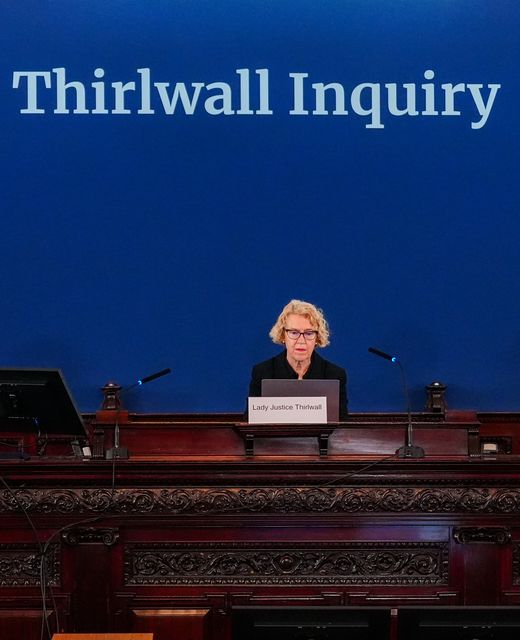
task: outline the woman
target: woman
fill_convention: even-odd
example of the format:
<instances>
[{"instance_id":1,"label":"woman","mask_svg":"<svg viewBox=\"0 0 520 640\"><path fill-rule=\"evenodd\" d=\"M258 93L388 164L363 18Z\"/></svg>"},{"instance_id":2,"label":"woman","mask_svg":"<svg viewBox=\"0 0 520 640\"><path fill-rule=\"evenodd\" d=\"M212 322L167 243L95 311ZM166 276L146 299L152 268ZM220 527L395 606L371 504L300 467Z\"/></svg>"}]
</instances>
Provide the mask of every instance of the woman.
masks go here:
<instances>
[{"instance_id":1,"label":"woman","mask_svg":"<svg viewBox=\"0 0 520 640\"><path fill-rule=\"evenodd\" d=\"M284 351L276 356L258 364L253 367L249 391L250 396L261 396L261 380L266 379L337 379L340 383L340 396L339 400L340 414L340 420L345 418L347 414L346 370L322 358L316 351L316 347L326 347L329 343L329 328L322 311L310 303L298 300L291 300L283 309L269 334L274 343L286 345Z\"/></svg>"}]
</instances>

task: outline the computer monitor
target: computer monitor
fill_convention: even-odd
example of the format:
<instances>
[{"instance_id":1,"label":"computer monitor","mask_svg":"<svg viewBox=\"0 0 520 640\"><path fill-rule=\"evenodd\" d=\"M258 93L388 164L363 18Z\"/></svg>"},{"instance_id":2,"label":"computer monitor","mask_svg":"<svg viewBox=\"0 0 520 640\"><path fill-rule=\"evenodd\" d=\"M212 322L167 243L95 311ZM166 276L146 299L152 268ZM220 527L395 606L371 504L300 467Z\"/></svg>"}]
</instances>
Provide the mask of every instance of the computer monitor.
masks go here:
<instances>
[{"instance_id":1,"label":"computer monitor","mask_svg":"<svg viewBox=\"0 0 520 640\"><path fill-rule=\"evenodd\" d=\"M56 369L1 368L0 373L0 428L4 431L32 431L43 434L55 434L77 436L86 436L87 432L81 416L67 387L61 371Z\"/></svg>"},{"instance_id":2,"label":"computer monitor","mask_svg":"<svg viewBox=\"0 0 520 640\"><path fill-rule=\"evenodd\" d=\"M516 607L511 606L493 607L477 606L457 607L408 607L400 608L398 614L398 640L475 640L516 640L520 633L520 610Z\"/></svg>"},{"instance_id":3,"label":"computer monitor","mask_svg":"<svg viewBox=\"0 0 520 640\"><path fill-rule=\"evenodd\" d=\"M374 607L353 608L343 607L309 607L305 609L297 607L272 607L266 608L256 607L232 607L232 640L311 640L376 640L390 637L390 609Z\"/></svg>"}]
</instances>

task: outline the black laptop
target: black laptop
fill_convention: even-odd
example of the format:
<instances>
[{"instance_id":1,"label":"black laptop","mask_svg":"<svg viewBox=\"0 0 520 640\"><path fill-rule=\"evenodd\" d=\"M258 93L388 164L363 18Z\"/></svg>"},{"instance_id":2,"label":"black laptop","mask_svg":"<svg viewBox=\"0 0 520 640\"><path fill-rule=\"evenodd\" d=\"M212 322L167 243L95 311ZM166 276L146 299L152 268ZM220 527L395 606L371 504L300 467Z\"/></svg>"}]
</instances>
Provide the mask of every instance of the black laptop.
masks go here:
<instances>
[{"instance_id":1,"label":"black laptop","mask_svg":"<svg viewBox=\"0 0 520 640\"><path fill-rule=\"evenodd\" d=\"M283 397L326 397L327 401L327 422L339 422L339 380L333 379L267 379L263 379L261 383L262 396Z\"/></svg>"}]
</instances>

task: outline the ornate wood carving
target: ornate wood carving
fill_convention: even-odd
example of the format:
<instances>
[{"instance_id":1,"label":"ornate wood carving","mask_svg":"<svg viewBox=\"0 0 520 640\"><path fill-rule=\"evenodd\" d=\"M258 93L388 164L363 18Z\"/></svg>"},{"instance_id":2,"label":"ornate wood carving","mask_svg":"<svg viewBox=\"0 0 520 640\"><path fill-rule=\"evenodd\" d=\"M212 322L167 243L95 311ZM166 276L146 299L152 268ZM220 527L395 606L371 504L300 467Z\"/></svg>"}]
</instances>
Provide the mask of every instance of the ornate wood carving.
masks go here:
<instances>
[{"instance_id":1,"label":"ornate wood carving","mask_svg":"<svg viewBox=\"0 0 520 640\"><path fill-rule=\"evenodd\" d=\"M110 528L99 529L95 527L86 527L84 528L75 528L66 530L62 534L62 539L68 544L72 546L80 544L102 543L106 546L112 546L119 540L119 533L118 529Z\"/></svg>"},{"instance_id":2,"label":"ornate wood carving","mask_svg":"<svg viewBox=\"0 0 520 640\"><path fill-rule=\"evenodd\" d=\"M29 513L44 514L122 513L127 514L206 514L251 513L415 513L514 514L520 512L520 488L434 487L328 487L324 488L302 487L259 488L251 487L225 487L162 489L158 488L142 489L126 488L113 491L106 489L61 489L15 490L18 503L8 491L0 492L0 513L15 513L20 511L20 501Z\"/></svg>"},{"instance_id":3,"label":"ornate wood carving","mask_svg":"<svg viewBox=\"0 0 520 640\"><path fill-rule=\"evenodd\" d=\"M420 585L444 585L448 583L448 546L444 543L331 543L187 543L144 545L132 545L125 549L125 585L210 585L240 584L271 585L346 584L415 586Z\"/></svg>"},{"instance_id":4,"label":"ornate wood carving","mask_svg":"<svg viewBox=\"0 0 520 640\"><path fill-rule=\"evenodd\" d=\"M511 530L501 527L459 527L454 529L453 536L457 543L462 544L487 544L504 545L510 543L511 539Z\"/></svg>"},{"instance_id":5,"label":"ornate wood carving","mask_svg":"<svg viewBox=\"0 0 520 640\"><path fill-rule=\"evenodd\" d=\"M41 585L42 559L40 551L34 544L16 544L0 544L0 587L7 587L18 586L32 587ZM43 568L46 576L46 583L52 586L59 586L60 566L59 545L50 545L47 551Z\"/></svg>"},{"instance_id":6,"label":"ornate wood carving","mask_svg":"<svg viewBox=\"0 0 520 640\"><path fill-rule=\"evenodd\" d=\"M512 547L512 581L513 585L520 585L520 543L514 543Z\"/></svg>"}]
</instances>

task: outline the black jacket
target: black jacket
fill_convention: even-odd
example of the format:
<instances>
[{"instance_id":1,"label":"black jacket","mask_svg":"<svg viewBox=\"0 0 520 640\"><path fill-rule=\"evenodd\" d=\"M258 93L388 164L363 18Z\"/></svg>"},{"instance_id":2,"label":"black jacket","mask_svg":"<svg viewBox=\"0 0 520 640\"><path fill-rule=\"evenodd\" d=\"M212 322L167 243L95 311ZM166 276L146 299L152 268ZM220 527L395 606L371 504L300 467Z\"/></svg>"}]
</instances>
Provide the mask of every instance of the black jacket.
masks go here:
<instances>
[{"instance_id":1,"label":"black jacket","mask_svg":"<svg viewBox=\"0 0 520 640\"><path fill-rule=\"evenodd\" d=\"M264 379L285 379L298 378L297 374L287 361L287 353L285 350L276 356L253 366L251 380L249 388L249 396L253 397L257 397L261 396L261 381ZM315 350L311 357L311 362L309 368L303 377L305 379L337 379L340 383L339 414L340 420L345 419L348 413L347 404L347 375L344 369L324 359Z\"/></svg>"}]
</instances>

